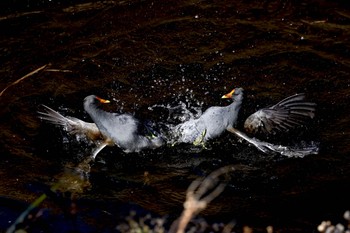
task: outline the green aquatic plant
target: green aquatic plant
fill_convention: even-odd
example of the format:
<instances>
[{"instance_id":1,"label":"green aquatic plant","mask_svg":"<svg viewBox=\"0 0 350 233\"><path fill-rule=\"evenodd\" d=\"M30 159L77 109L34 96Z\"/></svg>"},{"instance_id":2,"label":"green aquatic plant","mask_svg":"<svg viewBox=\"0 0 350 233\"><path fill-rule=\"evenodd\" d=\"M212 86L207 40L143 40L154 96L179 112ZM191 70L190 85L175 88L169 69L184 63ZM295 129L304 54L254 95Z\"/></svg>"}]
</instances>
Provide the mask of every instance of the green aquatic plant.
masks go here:
<instances>
[{"instance_id":1,"label":"green aquatic plant","mask_svg":"<svg viewBox=\"0 0 350 233\"><path fill-rule=\"evenodd\" d=\"M40 205L47 197L47 195L45 194L40 195L35 201L30 204L25 211L23 211L20 215L14 222L7 230L6 233L9 233L18 232L18 229L16 229L17 225L23 222L28 216L32 210L40 206ZM57 190L58 186L59 185L54 185L53 187L52 185L51 191L55 192ZM25 230L24 232L26 232Z\"/></svg>"}]
</instances>

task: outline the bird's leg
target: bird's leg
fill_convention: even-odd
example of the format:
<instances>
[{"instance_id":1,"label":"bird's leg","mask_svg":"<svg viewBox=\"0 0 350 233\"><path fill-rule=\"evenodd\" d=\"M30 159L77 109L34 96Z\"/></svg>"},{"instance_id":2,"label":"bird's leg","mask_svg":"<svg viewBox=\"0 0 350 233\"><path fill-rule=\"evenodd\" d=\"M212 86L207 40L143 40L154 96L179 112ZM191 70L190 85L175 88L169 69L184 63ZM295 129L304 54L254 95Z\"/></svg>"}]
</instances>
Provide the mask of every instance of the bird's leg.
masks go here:
<instances>
[{"instance_id":1,"label":"bird's leg","mask_svg":"<svg viewBox=\"0 0 350 233\"><path fill-rule=\"evenodd\" d=\"M261 141L255 138L251 138L247 136L247 135L232 127L231 127L227 129L227 130L232 133L236 134L236 135L252 144L260 150L265 153L271 152L272 151L288 157L303 157L306 155L313 154L317 154L319 149L317 145L311 145L307 147L294 148L286 147L288 146L276 145L267 142Z\"/></svg>"},{"instance_id":2,"label":"bird's leg","mask_svg":"<svg viewBox=\"0 0 350 233\"><path fill-rule=\"evenodd\" d=\"M228 131L235 134L241 138L245 140L256 147L257 148L261 151L265 153L268 153L269 151L267 148L271 149L271 147L270 143L264 142L257 139L248 137L247 135L240 131L232 127L227 128Z\"/></svg>"},{"instance_id":3,"label":"bird's leg","mask_svg":"<svg viewBox=\"0 0 350 233\"><path fill-rule=\"evenodd\" d=\"M103 142L99 144L95 150L93 152L92 157L91 155L93 161L94 160L95 160L96 157L99 152L110 143L106 142L108 141L103 141Z\"/></svg>"}]
</instances>

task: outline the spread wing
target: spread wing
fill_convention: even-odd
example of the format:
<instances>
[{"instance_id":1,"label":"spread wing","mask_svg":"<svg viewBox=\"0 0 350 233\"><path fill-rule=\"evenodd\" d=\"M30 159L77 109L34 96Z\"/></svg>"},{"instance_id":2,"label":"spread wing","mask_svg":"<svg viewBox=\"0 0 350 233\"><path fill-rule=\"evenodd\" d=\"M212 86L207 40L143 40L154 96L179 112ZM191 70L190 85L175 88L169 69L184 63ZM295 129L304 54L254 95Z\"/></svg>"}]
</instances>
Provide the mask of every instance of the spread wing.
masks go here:
<instances>
[{"instance_id":1,"label":"spread wing","mask_svg":"<svg viewBox=\"0 0 350 233\"><path fill-rule=\"evenodd\" d=\"M38 112L39 114L39 118L47 121L53 124L57 125L62 126L64 130L71 134L79 136L83 136L89 139L94 141L103 139L103 137L96 125L96 124L83 121L77 118L71 117L66 117L62 115L54 110L48 107L49 106L41 105L45 108L43 112Z\"/></svg>"},{"instance_id":2,"label":"spread wing","mask_svg":"<svg viewBox=\"0 0 350 233\"><path fill-rule=\"evenodd\" d=\"M245 130L249 133L255 134L257 133L270 134L274 134L279 131L287 131L291 129L304 124L308 120L314 118L315 114L315 110L316 104L314 103L305 101L305 94L301 93L286 98L281 101L272 107L266 108L261 109L256 112L248 117L245 122L244 125Z\"/></svg>"}]
</instances>

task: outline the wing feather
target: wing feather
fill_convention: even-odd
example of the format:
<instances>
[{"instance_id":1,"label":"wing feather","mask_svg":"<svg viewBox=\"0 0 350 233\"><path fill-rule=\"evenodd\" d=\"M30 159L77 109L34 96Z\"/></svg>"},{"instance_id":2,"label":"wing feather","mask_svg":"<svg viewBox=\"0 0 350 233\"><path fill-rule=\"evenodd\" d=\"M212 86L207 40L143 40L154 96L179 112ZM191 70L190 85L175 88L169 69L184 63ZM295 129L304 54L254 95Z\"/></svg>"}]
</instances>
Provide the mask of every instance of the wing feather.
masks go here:
<instances>
[{"instance_id":1,"label":"wing feather","mask_svg":"<svg viewBox=\"0 0 350 233\"><path fill-rule=\"evenodd\" d=\"M314 118L315 114L315 110L316 104L311 102L305 102L305 93L301 93L286 98L274 105L268 108L264 108L259 110L247 118L244 124L245 130L249 133L255 134L259 133L268 134L274 134L278 131L287 131L291 129L304 124L308 120Z\"/></svg>"}]
</instances>

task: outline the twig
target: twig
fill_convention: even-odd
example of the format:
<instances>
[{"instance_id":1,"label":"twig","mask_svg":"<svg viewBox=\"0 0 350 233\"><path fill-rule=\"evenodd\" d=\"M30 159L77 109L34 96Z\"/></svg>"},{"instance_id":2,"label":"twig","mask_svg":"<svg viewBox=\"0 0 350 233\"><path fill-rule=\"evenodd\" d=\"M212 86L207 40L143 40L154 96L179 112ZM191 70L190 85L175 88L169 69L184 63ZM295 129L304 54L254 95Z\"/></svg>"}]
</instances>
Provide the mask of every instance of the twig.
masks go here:
<instances>
[{"instance_id":1,"label":"twig","mask_svg":"<svg viewBox=\"0 0 350 233\"><path fill-rule=\"evenodd\" d=\"M74 71L69 70L65 70L55 69L45 69L46 72L57 72L70 73Z\"/></svg>"},{"instance_id":2,"label":"twig","mask_svg":"<svg viewBox=\"0 0 350 233\"><path fill-rule=\"evenodd\" d=\"M28 12L13 14L2 17L0 17L0 21L6 20L14 18L16 18L29 15L35 14L39 14L45 12L43 11L31 11L33 12Z\"/></svg>"},{"instance_id":3,"label":"twig","mask_svg":"<svg viewBox=\"0 0 350 233\"><path fill-rule=\"evenodd\" d=\"M225 183L220 183L219 176L235 169L231 166L225 166L213 172L203 180L202 179L198 179L192 182L188 188L186 196L186 200L184 204L184 210L181 215L179 219L174 222L171 227L169 232L174 233L184 233L186 227L192 218L207 207L208 204L219 195L224 189L226 185ZM202 196L207 193L209 193L204 197ZM207 192L212 191L210 193ZM210 190L214 189L213 191Z\"/></svg>"},{"instance_id":4,"label":"twig","mask_svg":"<svg viewBox=\"0 0 350 233\"><path fill-rule=\"evenodd\" d=\"M46 68L48 66L46 65L43 66L29 73L17 80L6 87L1 91L0 96L1 97L6 90L10 87L17 84L23 80L29 77L42 70Z\"/></svg>"}]
</instances>

